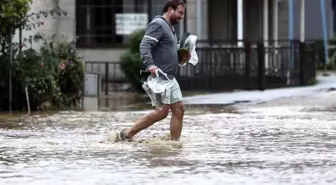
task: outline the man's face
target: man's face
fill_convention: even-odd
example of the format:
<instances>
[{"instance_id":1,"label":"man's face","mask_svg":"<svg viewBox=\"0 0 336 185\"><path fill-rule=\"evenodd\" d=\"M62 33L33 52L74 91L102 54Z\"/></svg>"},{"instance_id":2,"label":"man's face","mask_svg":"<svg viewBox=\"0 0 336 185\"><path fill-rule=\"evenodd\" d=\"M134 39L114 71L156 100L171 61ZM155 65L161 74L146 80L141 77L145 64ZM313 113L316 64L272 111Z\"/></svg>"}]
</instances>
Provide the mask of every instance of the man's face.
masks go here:
<instances>
[{"instance_id":1,"label":"man's face","mask_svg":"<svg viewBox=\"0 0 336 185\"><path fill-rule=\"evenodd\" d=\"M183 5L179 5L176 10L175 10L171 8L169 10L169 15L171 24L174 25L178 24L180 21L181 20L184 18L185 8Z\"/></svg>"}]
</instances>

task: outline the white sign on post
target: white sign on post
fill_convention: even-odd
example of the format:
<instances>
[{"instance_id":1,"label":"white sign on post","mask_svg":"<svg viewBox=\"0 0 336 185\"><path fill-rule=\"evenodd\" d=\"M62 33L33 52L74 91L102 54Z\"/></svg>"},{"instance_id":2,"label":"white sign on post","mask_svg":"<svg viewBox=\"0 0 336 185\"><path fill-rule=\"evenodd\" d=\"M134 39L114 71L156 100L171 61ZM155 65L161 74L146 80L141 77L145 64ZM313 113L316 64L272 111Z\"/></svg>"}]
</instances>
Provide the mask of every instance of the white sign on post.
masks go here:
<instances>
[{"instance_id":1,"label":"white sign on post","mask_svg":"<svg viewBox=\"0 0 336 185\"><path fill-rule=\"evenodd\" d=\"M119 35L128 35L135 31L139 29L144 29L147 27L148 21L148 17L147 13L124 13L120 14L116 14L115 16L116 30L116 34Z\"/></svg>"}]
</instances>

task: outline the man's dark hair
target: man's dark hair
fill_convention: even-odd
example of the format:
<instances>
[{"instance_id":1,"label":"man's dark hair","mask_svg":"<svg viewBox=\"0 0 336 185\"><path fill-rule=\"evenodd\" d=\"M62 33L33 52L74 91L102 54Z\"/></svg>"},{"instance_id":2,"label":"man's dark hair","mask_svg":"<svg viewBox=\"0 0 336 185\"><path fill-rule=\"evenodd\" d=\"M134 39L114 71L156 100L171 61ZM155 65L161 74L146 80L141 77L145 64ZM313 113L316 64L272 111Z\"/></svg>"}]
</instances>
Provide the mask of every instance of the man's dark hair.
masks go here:
<instances>
[{"instance_id":1,"label":"man's dark hair","mask_svg":"<svg viewBox=\"0 0 336 185\"><path fill-rule=\"evenodd\" d=\"M183 5L185 7L186 5L184 1L182 0L166 0L164 4L163 10L162 13L166 13L167 12L169 8L171 8L175 10L176 10L179 5Z\"/></svg>"}]
</instances>

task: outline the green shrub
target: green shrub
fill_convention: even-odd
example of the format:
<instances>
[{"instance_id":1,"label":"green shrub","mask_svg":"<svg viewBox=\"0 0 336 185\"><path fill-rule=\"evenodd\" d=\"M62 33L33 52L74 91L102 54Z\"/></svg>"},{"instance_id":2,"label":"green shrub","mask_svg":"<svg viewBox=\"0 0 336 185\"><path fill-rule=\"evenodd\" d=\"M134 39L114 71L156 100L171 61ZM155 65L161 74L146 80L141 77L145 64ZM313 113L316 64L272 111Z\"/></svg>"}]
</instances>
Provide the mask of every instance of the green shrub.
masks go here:
<instances>
[{"instance_id":1,"label":"green shrub","mask_svg":"<svg viewBox=\"0 0 336 185\"><path fill-rule=\"evenodd\" d=\"M46 42L41 48L40 52L30 49L24 50L18 59L17 63L13 65L16 77L21 83L21 89L28 87L32 111L45 104L49 104L55 108L61 109L68 108L74 108L78 106L82 96L84 85L84 64L76 54L69 43L62 41L60 42ZM24 94L22 91L18 94Z\"/></svg>"},{"instance_id":2,"label":"green shrub","mask_svg":"<svg viewBox=\"0 0 336 185\"><path fill-rule=\"evenodd\" d=\"M83 89L84 71L83 64L72 48L72 44L65 42L59 43L49 42L45 41L45 45L38 51L33 50L31 47L33 43L44 39L43 35L37 33L21 39L20 43L12 43L11 38L20 28L25 32L44 25L42 18L50 16L54 17L63 15L66 16L66 12L57 7L47 11L41 11L28 14L32 0L5 0L0 6L0 21L2 25L0 29L0 110L8 110L9 106L9 80L11 79L12 83L12 90L13 110L20 110L25 109L26 104L25 87L28 87L31 107L33 111L47 102L58 108L72 107L77 106L81 98ZM9 63L10 59L10 51L12 51L12 63ZM10 71L12 72L11 77L10 77ZM26 47L30 45L30 49Z\"/></svg>"},{"instance_id":3,"label":"green shrub","mask_svg":"<svg viewBox=\"0 0 336 185\"><path fill-rule=\"evenodd\" d=\"M7 42L7 38L1 38L0 36L0 111L7 110L8 110L9 106L9 76L11 67L10 62L9 43ZM12 70L12 90L13 94L15 94L21 92L21 91L20 87L16 84L20 83L17 79L13 77L15 74ZM19 52L19 45L18 43L14 43L12 44L13 58L12 62L14 65ZM13 109L14 107L15 106L20 107L22 103L20 102L26 102L18 97L16 97L12 99L13 105Z\"/></svg>"},{"instance_id":4,"label":"green shrub","mask_svg":"<svg viewBox=\"0 0 336 185\"><path fill-rule=\"evenodd\" d=\"M141 86L142 85L140 81L140 69L144 69L144 65L142 63L139 49L140 43L145 33L145 30L138 30L131 34L130 37L129 49L120 57L121 61L120 66L121 64L121 69L124 73L136 91L140 92L144 92Z\"/></svg>"},{"instance_id":5,"label":"green shrub","mask_svg":"<svg viewBox=\"0 0 336 185\"><path fill-rule=\"evenodd\" d=\"M29 92L31 107L33 109L35 109L43 103L50 100L53 90L54 74L50 73L50 69L48 65L44 66L44 64L42 61L42 56L33 49L29 49L22 52L21 56L18 58L18 62L13 67L16 74L14 75L19 82L21 82L20 86L22 90L26 87L28 88ZM23 92L19 92L17 93L23 94Z\"/></svg>"},{"instance_id":6,"label":"green shrub","mask_svg":"<svg viewBox=\"0 0 336 185\"><path fill-rule=\"evenodd\" d=\"M322 70L326 69L331 70L335 70L336 68L336 40L335 38L331 38L333 39L328 40L328 46L329 44L328 53L329 64L325 64L325 52L324 41L322 40L314 40L313 42L309 43L307 43L307 49L312 50L316 66L317 69Z\"/></svg>"},{"instance_id":7,"label":"green shrub","mask_svg":"<svg viewBox=\"0 0 336 185\"><path fill-rule=\"evenodd\" d=\"M60 41L45 43L44 47L41 48L41 52L45 60L56 64L52 67L55 75L56 87L54 95L52 99L52 104L60 108L65 107L71 108L72 107L77 107L83 95L84 83L84 64L82 60L77 55L72 44L61 40Z\"/></svg>"}]
</instances>

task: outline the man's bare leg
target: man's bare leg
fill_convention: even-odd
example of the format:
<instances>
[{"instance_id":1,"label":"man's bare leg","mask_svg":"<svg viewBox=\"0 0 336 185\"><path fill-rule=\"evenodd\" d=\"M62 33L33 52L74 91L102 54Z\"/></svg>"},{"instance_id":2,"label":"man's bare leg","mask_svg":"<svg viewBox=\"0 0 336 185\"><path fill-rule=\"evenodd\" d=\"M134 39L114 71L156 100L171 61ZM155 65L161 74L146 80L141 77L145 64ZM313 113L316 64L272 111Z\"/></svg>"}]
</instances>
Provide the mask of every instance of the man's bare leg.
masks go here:
<instances>
[{"instance_id":1,"label":"man's bare leg","mask_svg":"<svg viewBox=\"0 0 336 185\"><path fill-rule=\"evenodd\" d=\"M136 134L142 130L143 130L154 124L154 123L166 118L169 112L170 105L163 105L163 107L159 109L156 109L152 112L142 117L138 120L136 122L132 127L125 132L126 136L126 137L131 138Z\"/></svg>"},{"instance_id":2,"label":"man's bare leg","mask_svg":"<svg viewBox=\"0 0 336 185\"><path fill-rule=\"evenodd\" d=\"M184 106L183 102L179 102L172 104L170 108L171 108L172 112L170 127L171 140L177 141L179 140L181 135L183 122L184 110Z\"/></svg>"}]
</instances>

